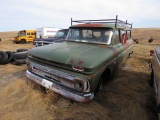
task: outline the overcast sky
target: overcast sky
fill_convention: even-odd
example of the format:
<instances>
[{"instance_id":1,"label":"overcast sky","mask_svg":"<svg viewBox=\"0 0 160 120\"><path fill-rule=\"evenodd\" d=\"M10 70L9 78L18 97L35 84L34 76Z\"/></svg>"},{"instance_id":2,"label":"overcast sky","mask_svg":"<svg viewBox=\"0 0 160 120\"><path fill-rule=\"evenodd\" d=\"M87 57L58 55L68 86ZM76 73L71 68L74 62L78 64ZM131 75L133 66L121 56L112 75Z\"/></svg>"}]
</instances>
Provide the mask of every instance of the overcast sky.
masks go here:
<instances>
[{"instance_id":1,"label":"overcast sky","mask_svg":"<svg viewBox=\"0 0 160 120\"><path fill-rule=\"evenodd\" d=\"M0 7L0 31L16 31L26 29L34 29L44 27L48 27L67 28L71 25L70 21L72 17L74 19L72 20L93 19L112 19L116 17L117 14L120 20L126 20L131 23L133 23L133 27L135 28L139 27L140 28L150 28L148 27L160 28L160 0L1 0Z\"/></svg>"}]
</instances>

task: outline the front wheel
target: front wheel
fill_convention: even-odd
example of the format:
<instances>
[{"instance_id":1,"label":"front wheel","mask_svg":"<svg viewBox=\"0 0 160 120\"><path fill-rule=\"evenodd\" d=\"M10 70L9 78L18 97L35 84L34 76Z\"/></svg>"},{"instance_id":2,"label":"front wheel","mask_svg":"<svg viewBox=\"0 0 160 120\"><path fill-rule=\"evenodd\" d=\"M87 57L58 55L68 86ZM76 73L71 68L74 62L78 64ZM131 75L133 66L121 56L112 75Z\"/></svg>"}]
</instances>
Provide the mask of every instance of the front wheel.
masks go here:
<instances>
[{"instance_id":1,"label":"front wheel","mask_svg":"<svg viewBox=\"0 0 160 120\"><path fill-rule=\"evenodd\" d=\"M99 80L98 84L95 91L95 95L100 91L102 87L102 82L103 80L102 75Z\"/></svg>"},{"instance_id":2,"label":"front wheel","mask_svg":"<svg viewBox=\"0 0 160 120\"><path fill-rule=\"evenodd\" d=\"M24 44L26 43L26 40L23 39L22 41L21 39L21 43Z\"/></svg>"}]
</instances>

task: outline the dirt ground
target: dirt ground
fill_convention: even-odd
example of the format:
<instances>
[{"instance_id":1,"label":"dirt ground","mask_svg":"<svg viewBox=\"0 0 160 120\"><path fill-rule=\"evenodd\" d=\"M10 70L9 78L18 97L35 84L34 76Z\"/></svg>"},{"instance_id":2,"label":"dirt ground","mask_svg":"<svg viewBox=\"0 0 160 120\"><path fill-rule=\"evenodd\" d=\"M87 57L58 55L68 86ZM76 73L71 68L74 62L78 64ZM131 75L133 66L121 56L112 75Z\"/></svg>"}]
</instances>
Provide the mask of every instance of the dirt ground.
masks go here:
<instances>
[{"instance_id":1,"label":"dirt ground","mask_svg":"<svg viewBox=\"0 0 160 120\"><path fill-rule=\"evenodd\" d=\"M46 90L42 87L30 81L25 75L26 65L17 66L10 64L4 65L0 65L0 120L157 120L158 116L155 110L156 104L156 100L154 90L149 86L150 74L151 71L148 64L151 58L149 55L149 51L160 45L160 41L155 41L150 44L144 41L143 40L143 44L134 44L133 50L134 52L132 56L127 61L123 67L121 71L119 71L112 82L109 83L106 88L99 92L97 96L90 102L86 103L80 103L74 102L63 97L51 91ZM8 40L0 41L0 51L15 51L19 48L33 48L32 44L15 44Z\"/></svg>"}]
</instances>

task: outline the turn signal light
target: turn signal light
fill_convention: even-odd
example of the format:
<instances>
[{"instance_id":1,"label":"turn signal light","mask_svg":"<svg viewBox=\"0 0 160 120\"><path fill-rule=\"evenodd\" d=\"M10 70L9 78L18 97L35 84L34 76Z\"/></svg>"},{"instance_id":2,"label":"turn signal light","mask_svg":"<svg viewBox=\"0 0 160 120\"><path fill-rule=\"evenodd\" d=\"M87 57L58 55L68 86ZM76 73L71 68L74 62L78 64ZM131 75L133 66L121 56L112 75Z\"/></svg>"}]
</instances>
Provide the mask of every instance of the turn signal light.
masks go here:
<instances>
[{"instance_id":1,"label":"turn signal light","mask_svg":"<svg viewBox=\"0 0 160 120\"><path fill-rule=\"evenodd\" d=\"M83 70L85 69L80 66L72 66L73 69L79 71L85 71Z\"/></svg>"}]
</instances>

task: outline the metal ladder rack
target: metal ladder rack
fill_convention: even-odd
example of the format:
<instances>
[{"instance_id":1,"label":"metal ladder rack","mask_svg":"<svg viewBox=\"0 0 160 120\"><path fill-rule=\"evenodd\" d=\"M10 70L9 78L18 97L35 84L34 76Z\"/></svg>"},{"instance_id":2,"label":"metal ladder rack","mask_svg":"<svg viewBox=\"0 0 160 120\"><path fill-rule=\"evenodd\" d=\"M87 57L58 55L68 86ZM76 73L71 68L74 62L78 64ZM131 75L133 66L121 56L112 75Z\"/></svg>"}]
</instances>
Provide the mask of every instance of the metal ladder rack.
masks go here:
<instances>
[{"instance_id":1,"label":"metal ladder rack","mask_svg":"<svg viewBox=\"0 0 160 120\"><path fill-rule=\"evenodd\" d=\"M118 19L118 15L116 15L116 19L106 19L92 20L73 20L71 17L71 27L75 21L75 23L83 23L87 24L96 23L100 23L100 24L104 23L115 24L115 27L117 27L117 25L122 24L120 25L125 25L131 28L132 28L132 24L127 22L127 21L128 20L124 21Z\"/></svg>"}]
</instances>

